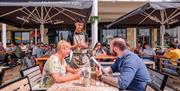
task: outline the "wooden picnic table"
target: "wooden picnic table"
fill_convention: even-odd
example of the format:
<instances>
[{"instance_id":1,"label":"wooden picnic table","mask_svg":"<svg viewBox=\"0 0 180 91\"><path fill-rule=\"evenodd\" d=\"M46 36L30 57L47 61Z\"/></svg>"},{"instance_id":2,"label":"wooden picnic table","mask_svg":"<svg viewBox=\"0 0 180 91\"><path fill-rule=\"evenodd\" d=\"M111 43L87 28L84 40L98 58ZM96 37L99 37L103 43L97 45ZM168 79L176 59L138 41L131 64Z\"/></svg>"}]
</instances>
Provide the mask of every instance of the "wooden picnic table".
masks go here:
<instances>
[{"instance_id":1,"label":"wooden picnic table","mask_svg":"<svg viewBox=\"0 0 180 91\"><path fill-rule=\"evenodd\" d=\"M41 72L43 69L44 65L47 60L48 60L49 56L44 56L36 58L35 57L36 64L40 66Z\"/></svg>"},{"instance_id":2,"label":"wooden picnic table","mask_svg":"<svg viewBox=\"0 0 180 91\"><path fill-rule=\"evenodd\" d=\"M90 86L85 87L83 84L83 78L82 76L79 80L75 80L63 83L56 83L51 86L47 91L119 91L118 88L116 88L114 87L99 81L100 80L91 79L90 84Z\"/></svg>"},{"instance_id":3,"label":"wooden picnic table","mask_svg":"<svg viewBox=\"0 0 180 91\"><path fill-rule=\"evenodd\" d=\"M150 65L154 70L155 68L155 62L154 61L150 61L148 62L144 62L145 65Z\"/></svg>"},{"instance_id":4,"label":"wooden picnic table","mask_svg":"<svg viewBox=\"0 0 180 91\"><path fill-rule=\"evenodd\" d=\"M8 66L0 66L0 71L1 73L3 69L6 69L10 67Z\"/></svg>"},{"instance_id":5,"label":"wooden picnic table","mask_svg":"<svg viewBox=\"0 0 180 91\"><path fill-rule=\"evenodd\" d=\"M111 55L97 55L99 56L95 56L95 59L99 60L104 59L111 59L112 61L116 59L116 57Z\"/></svg>"},{"instance_id":6,"label":"wooden picnic table","mask_svg":"<svg viewBox=\"0 0 180 91\"><path fill-rule=\"evenodd\" d=\"M36 64L41 65L48 60L49 56L43 56L41 57L35 58L36 62Z\"/></svg>"},{"instance_id":7,"label":"wooden picnic table","mask_svg":"<svg viewBox=\"0 0 180 91\"><path fill-rule=\"evenodd\" d=\"M163 58L165 56L161 55L152 55L153 57L158 58Z\"/></svg>"}]
</instances>

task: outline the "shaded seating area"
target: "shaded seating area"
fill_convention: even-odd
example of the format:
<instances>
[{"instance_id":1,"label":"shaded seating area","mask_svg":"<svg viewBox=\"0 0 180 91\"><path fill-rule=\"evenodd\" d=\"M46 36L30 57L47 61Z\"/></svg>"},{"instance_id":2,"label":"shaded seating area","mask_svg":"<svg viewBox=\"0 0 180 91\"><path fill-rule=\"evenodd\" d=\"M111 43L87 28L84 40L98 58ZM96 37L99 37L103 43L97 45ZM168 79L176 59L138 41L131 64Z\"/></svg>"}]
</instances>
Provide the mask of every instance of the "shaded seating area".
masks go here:
<instances>
[{"instance_id":1,"label":"shaded seating area","mask_svg":"<svg viewBox=\"0 0 180 91\"><path fill-rule=\"evenodd\" d=\"M39 2L35 4L27 2L27 6L25 5L20 5L16 6L16 4L11 1L9 6L1 5L0 3L0 11L4 11L4 13L0 12L0 18L10 20L5 23L8 24L11 19L12 21L17 23L13 25L19 28L40 28L41 35L40 40L42 42L42 46L38 45L36 50L34 48L31 50L33 53L33 50L38 51L35 55L30 53L23 53L24 55L20 57L12 59L11 63L16 64L7 69L3 69L0 73L0 91L47 91L56 91L54 90L63 91L72 91L76 91L93 90L91 91L98 90L119 91L121 86L114 87L110 85L103 83L101 78L102 74L95 76L96 75L90 73L96 69L96 66L109 67L111 66L118 57L120 58L122 57L116 54L116 49L111 48L112 54L108 55L106 54L97 56L91 55L94 53L76 53L73 49L72 55L70 54L69 59L67 56L71 49L67 49L66 58L62 57L65 53L61 57L60 53L64 51L59 51L58 48L64 48L58 45L63 43L57 43L57 50L55 46L53 53L48 43L46 44L45 40L43 36L45 28L62 26L75 24L73 23L76 22L75 18L79 16L85 18L85 23L94 18L99 18L99 16L94 16L89 19L90 13L91 8L92 8L91 4L87 5L85 3L81 4L83 7L78 6L77 10L73 5L69 7L62 3L62 5L56 4L52 5L48 3L44 5ZM166 88L171 88L178 91L180 90L177 85L180 87L180 60L176 61L177 65L169 64L169 59L162 58L155 53L145 53L143 48L143 54L138 56L133 56L132 60L136 57L143 65L139 66L146 70L138 73L142 73L137 79L144 77L145 79L149 78L148 73L149 72L152 81L147 84L145 83L142 88L146 85L145 91L159 91L170 90ZM169 15L174 13L175 15L177 9L179 4L174 4L175 8L170 7L171 11L166 10L166 7L169 8L169 6L164 5L164 3L148 3L144 6L139 8L131 12L120 18L113 23L107 27L110 27L117 23L119 27L123 25L126 26L149 26L161 27L160 37L158 37L161 45L164 47L164 36L162 36L167 26L174 26L177 24L167 25L172 20L162 15L167 14ZM51 68L49 67L59 68L55 70L61 70L64 72L56 72L52 73L45 70L50 76L54 76L54 74L61 73L57 76L61 76L68 72L67 67L60 68L64 65L58 64L60 60L60 62L65 60L68 64L64 66L71 66L78 70L72 70L78 73L79 80L70 81L64 82L58 81L54 78L52 79L56 82L50 88L41 88L40 83L43 77L41 71L42 73L43 68ZM131 51L130 46L125 43L131 40L127 38L123 44L125 49ZM91 57L93 57L99 61L95 62L100 64L99 65L95 65L92 63L93 67L91 67ZM57 62L47 67L43 67L46 61L53 62L54 60ZM54 55L58 57L51 60L50 55L53 55L56 51L58 52ZM4 62L4 55L0 56L0 64ZM116 69L120 70L120 71L125 69L118 67L122 65L117 65ZM159 9L153 7L157 5L164 6ZM134 32L133 37L135 42L137 37L134 35L138 32ZM88 77L80 76L84 70L83 75L88 74ZM35 45L32 46L36 48L37 39L35 39ZM134 74L129 71L128 75L123 77ZM128 78L126 81L134 82ZM90 37L94 40L93 33ZM77 48L80 49L79 45L77 41ZM138 75L133 75L132 80ZM40 15L36 19L36 13ZM178 19L178 15L172 18ZM153 36L154 32L153 32L148 36ZM58 41L64 38L58 37ZM159 18L164 18L161 22ZM131 44L136 46L136 42ZM145 65L148 67L148 72L147 71ZM47 50L51 52L46 54ZM131 64L139 63L137 61ZM56 65L57 63L58 67L52 67ZM92 51L92 49L88 49L88 51ZM140 60L144 60L144 64ZM109 71L113 71L112 67ZM90 86L86 86L88 82ZM130 33L125 36L130 36ZM82 72L79 72L79 70L83 70ZM21 16L15 16L17 15L23 15ZM119 35L118 31L116 35ZM155 38L151 39L155 41ZM127 45L130 48L126 48ZM39 56L36 54L42 54ZM84 64L88 62L88 65ZM133 68L138 66L132 66ZM138 71L141 68L137 68ZM138 72L137 70L132 72ZM147 75L144 75L145 71ZM138 84L137 87L142 84ZM73 57L73 52L75 53ZM139 83L138 81L134 83ZM13 9L13 13L11 9ZM115 52L113 56L114 50ZM92 75L95 77L94 79ZM31 12L29 11L34 10ZM160 15L161 16L155 16ZM176 22L179 23L179 21ZM159 34L159 32L156 33Z\"/></svg>"}]
</instances>

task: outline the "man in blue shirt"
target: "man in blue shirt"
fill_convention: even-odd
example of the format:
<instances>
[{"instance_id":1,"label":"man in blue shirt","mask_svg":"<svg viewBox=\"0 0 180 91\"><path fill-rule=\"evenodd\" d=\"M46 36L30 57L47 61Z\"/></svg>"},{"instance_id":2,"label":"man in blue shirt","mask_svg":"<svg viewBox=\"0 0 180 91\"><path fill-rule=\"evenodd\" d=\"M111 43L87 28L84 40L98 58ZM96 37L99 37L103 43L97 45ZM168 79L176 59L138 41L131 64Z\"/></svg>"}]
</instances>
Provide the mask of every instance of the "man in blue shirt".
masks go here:
<instances>
[{"instance_id":1,"label":"man in blue shirt","mask_svg":"<svg viewBox=\"0 0 180 91\"><path fill-rule=\"evenodd\" d=\"M140 91L144 91L145 87L148 82L150 82L150 77L147 69L145 65L141 59L134 53L131 52L127 50L126 42L121 38L115 38L110 42L110 46L111 54L115 56L117 56L116 61L111 65L113 66L102 69L102 72L105 74L100 74L102 73L97 71L98 75L99 73L99 78L106 83L107 83L116 87L120 89L121 90L127 90ZM115 72L119 72L121 74L117 77L110 77L109 74Z\"/></svg>"}]
</instances>

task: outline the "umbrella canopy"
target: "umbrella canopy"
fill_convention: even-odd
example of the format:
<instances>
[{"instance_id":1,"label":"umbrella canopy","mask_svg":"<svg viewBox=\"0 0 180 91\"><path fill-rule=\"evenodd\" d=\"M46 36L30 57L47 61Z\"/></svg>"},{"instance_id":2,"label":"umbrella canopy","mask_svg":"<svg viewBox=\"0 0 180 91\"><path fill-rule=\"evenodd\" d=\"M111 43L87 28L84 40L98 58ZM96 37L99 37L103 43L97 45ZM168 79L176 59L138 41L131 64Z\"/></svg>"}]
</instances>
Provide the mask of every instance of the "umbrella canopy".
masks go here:
<instances>
[{"instance_id":1,"label":"umbrella canopy","mask_svg":"<svg viewBox=\"0 0 180 91\"><path fill-rule=\"evenodd\" d=\"M85 19L84 21L87 22L89 18L91 11L92 5L92 1L87 1L89 0L84 1L76 0L30 0L15 0L17 1L11 0L0 0L0 22L15 26L15 27L22 28L39 28L41 24L42 25L44 25L41 27L49 27L47 28L55 27L59 27L65 25L73 25L77 17L81 17Z\"/></svg>"},{"instance_id":2,"label":"umbrella canopy","mask_svg":"<svg viewBox=\"0 0 180 91\"><path fill-rule=\"evenodd\" d=\"M164 42L165 26L168 27L172 26L176 26L180 25L180 3L176 3L162 2L151 2L149 3L148 3L123 16L119 18L107 26L108 28L127 26L125 27L140 26L147 26L160 27L161 37L161 46L164 47Z\"/></svg>"},{"instance_id":3,"label":"umbrella canopy","mask_svg":"<svg viewBox=\"0 0 180 91\"><path fill-rule=\"evenodd\" d=\"M141 7L140 7L125 15L117 19L113 22L107 26L109 28L125 26L129 27L130 26L151 26L158 27L162 25L171 26L175 26L180 25L180 3L176 3L162 2L149 2L151 3L147 3Z\"/></svg>"}]
</instances>

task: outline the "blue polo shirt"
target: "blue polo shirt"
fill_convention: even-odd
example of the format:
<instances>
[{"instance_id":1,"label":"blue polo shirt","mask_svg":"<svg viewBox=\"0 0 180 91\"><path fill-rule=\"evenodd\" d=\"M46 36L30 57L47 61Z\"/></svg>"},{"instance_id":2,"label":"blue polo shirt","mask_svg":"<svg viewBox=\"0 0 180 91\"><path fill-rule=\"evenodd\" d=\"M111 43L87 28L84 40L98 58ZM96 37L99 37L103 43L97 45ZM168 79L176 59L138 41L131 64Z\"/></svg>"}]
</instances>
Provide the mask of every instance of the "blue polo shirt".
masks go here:
<instances>
[{"instance_id":1,"label":"blue polo shirt","mask_svg":"<svg viewBox=\"0 0 180 91\"><path fill-rule=\"evenodd\" d=\"M143 63L142 59L139 58L136 54L131 52L127 50L126 50L123 56L121 57L117 57L116 61L115 61L111 67L114 73L115 72L119 72L120 74L120 76L118 77L119 87L120 85L120 90L127 90L140 91L144 91L146 84L151 81L148 71L144 63Z\"/></svg>"}]
</instances>

